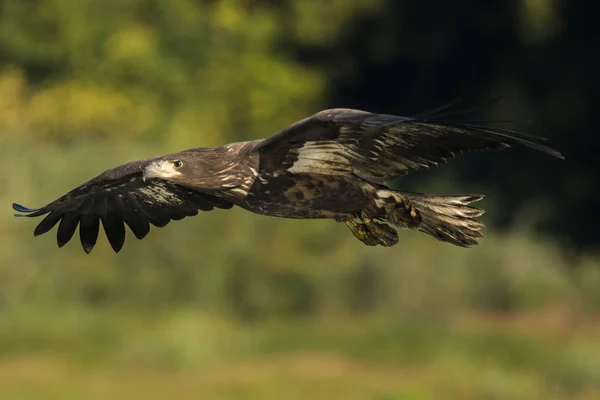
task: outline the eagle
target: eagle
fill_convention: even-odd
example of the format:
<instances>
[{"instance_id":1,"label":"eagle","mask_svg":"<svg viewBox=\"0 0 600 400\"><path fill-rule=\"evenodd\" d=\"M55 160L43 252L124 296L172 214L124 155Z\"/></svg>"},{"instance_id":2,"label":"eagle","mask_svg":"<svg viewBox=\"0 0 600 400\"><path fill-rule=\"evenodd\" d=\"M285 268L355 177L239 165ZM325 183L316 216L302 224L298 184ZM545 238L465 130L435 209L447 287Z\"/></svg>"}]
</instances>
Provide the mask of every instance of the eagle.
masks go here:
<instances>
[{"instance_id":1,"label":"eagle","mask_svg":"<svg viewBox=\"0 0 600 400\"><path fill-rule=\"evenodd\" d=\"M539 143L543 138L528 135L512 130L491 127L474 120L451 119L440 109L410 117L373 113L359 110L338 108L324 110L297 122L266 139L232 143L216 148L197 148L132 162L109 169L41 208L28 208L14 203L15 216L44 217L34 230L35 237L45 233L58 224L57 243L60 248L71 240L78 225L80 241L85 252L90 253L96 244L101 222L112 249L118 253L124 244L127 225L136 238L142 239L150 232L150 226L164 227L171 221L197 215L199 211L237 207L262 215L301 219L332 219L345 224L357 239L370 246L392 246L398 242L397 228L421 231L441 241L464 247L477 245L483 225L478 219L485 211L470 204L483 199L483 195L441 195L409 192L393 189L387 184L413 171L429 168L445 162L461 152L505 149L519 144L564 160L562 153Z\"/></svg>"}]
</instances>

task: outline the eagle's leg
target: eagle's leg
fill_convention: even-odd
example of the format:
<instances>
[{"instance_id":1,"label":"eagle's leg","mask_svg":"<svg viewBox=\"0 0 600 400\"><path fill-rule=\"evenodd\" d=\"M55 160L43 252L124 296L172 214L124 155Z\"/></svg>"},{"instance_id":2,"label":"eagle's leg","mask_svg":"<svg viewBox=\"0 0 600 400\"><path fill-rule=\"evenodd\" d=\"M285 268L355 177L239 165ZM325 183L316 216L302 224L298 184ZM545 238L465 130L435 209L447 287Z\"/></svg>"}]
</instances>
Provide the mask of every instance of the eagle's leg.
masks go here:
<instances>
[{"instance_id":1,"label":"eagle's leg","mask_svg":"<svg viewBox=\"0 0 600 400\"><path fill-rule=\"evenodd\" d=\"M374 235L371 232L365 224L353 218L343 220L348 227L354 235L357 238L364 243L369 246L375 246L380 244L380 240Z\"/></svg>"},{"instance_id":2,"label":"eagle's leg","mask_svg":"<svg viewBox=\"0 0 600 400\"><path fill-rule=\"evenodd\" d=\"M392 227L384 223L377 222L372 218L364 213L361 217L362 223L369 231L372 236L376 237L378 243L382 245L387 247L392 246L398 243L398 235L396 230Z\"/></svg>"}]
</instances>

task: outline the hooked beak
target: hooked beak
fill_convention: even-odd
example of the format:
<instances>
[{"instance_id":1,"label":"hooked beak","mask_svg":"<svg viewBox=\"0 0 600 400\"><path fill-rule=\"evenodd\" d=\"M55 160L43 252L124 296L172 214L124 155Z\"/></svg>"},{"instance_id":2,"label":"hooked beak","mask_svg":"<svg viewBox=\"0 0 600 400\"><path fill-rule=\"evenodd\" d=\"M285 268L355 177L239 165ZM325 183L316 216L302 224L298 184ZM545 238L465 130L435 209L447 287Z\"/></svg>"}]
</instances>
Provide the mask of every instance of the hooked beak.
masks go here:
<instances>
[{"instance_id":1,"label":"hooked beak","mask_svg":"<svg viewBox=\"0 0 600 400\"><path fill-rule=\"evenodd\" d=\"M160 179L169 179L182 174L174 168L173 163L163 160L159 160L151 163L146 166L143 171L142 176L143 181L145 182L149 179L157 178Z\"/></svg>"}]
</instances>

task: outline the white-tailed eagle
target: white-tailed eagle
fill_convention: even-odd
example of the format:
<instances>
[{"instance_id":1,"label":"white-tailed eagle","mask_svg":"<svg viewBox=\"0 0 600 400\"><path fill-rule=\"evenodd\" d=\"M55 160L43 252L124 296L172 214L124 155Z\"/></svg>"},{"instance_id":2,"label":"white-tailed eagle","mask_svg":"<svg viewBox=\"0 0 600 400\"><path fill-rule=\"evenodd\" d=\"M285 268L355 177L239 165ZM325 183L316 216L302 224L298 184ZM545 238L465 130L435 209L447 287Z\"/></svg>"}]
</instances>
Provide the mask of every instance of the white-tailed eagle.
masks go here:
<instances>
[{"instance_id":1,"label":"white-tailed eagle","mask_svg":"<svg viewBox=\"0 0 600 400\"><path fill-rule=\"evenodd\" d=\"M499 149L523 145L559 158L564 158L558 151L538 143L540 139L509 130L476 125L467 121L447 120L444 114L407 117L379 114L349 109L331 109L319 112L288 127L268 139L228 144L218 148L200 148L129 163L108 170L41 208L31 209L13 203L18 216L45 217L33 231L36 236L46 233L58 223L57 241L60 248L72 239L78 225L82 247L88 254L96 244L101 221L111 246L116 253L122 248L125 238L125 224L139 240L147 236L151 225L163 227L170 222L217 208L226 209L237 206L262 215L290 218L328 218L345 223L356 237L368 245L392 246L398 242L396 227L422 231L442 241L465 247L477 244L483 224L476 219L484 211L469 204L482 199L483 195L443 195L411 193L391 189L385 184L414 170L432 167L466 151Z\"/></svg>"}]
</instances>

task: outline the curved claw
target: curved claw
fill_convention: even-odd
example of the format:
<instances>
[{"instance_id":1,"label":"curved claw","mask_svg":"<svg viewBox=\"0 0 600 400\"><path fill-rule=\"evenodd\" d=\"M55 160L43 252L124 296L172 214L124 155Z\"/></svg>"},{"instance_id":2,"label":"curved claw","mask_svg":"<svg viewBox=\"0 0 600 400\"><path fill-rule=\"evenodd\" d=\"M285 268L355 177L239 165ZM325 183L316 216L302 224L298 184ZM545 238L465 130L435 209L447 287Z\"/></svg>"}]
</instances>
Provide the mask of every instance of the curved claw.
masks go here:
<instances>
[{"instance_id":1,"label":"curved claw","mask_svg":"<svg viewBox=\"0 0 600 400\"><path fill-rule=\"evenodd\" d=\"M362 223L351 218L344 220L344 222L348 227L357 239L358 239L365 244L369 246L376 246L380 243L377 237L373 236L365 224Z\"/></svg>"},{"instance_id":2,"label":"curved claw","mask_svg":"<svg viewBox=\"0 0 600 400\"><path fill-rule=\"evenodd\" d=\"M372 236L376 237L379 244L386 247L392 246L398 243L398 235L396 230L392 227L386 224L377 222L369 218L367 219L363 219L364 224Z\"/></svg>"}]
</instances>

